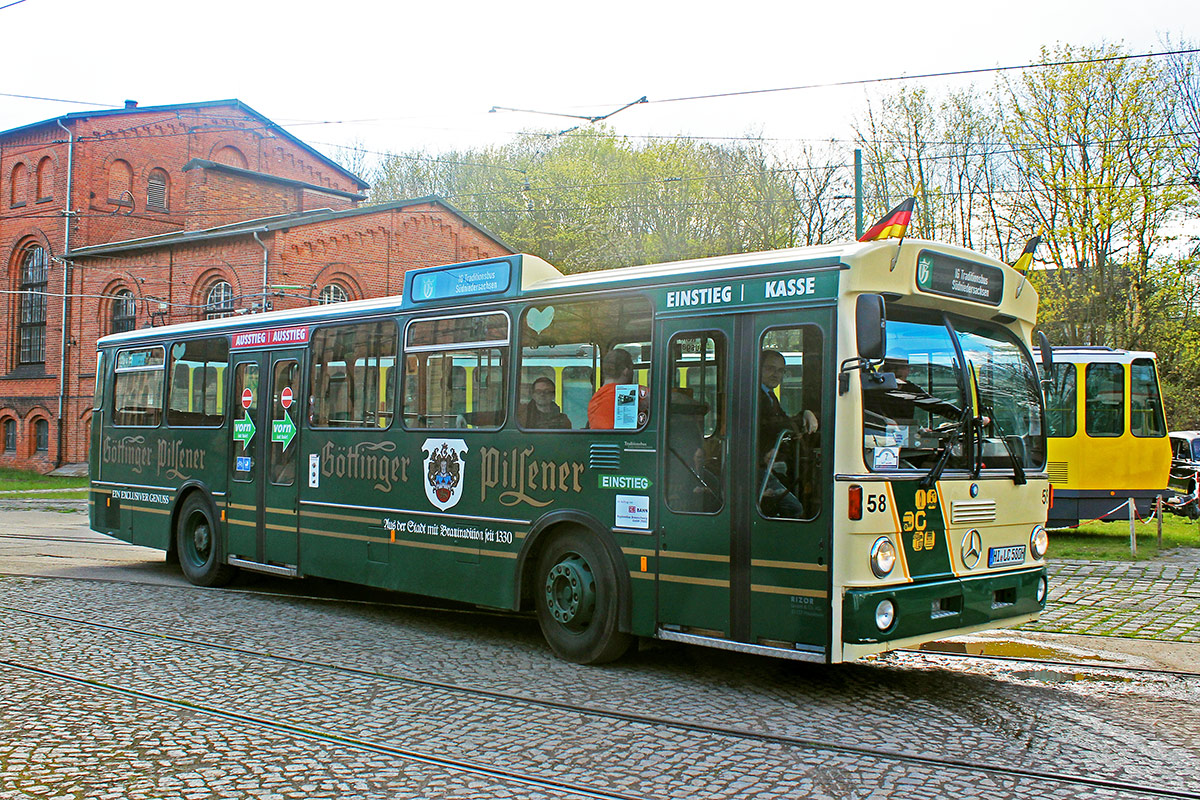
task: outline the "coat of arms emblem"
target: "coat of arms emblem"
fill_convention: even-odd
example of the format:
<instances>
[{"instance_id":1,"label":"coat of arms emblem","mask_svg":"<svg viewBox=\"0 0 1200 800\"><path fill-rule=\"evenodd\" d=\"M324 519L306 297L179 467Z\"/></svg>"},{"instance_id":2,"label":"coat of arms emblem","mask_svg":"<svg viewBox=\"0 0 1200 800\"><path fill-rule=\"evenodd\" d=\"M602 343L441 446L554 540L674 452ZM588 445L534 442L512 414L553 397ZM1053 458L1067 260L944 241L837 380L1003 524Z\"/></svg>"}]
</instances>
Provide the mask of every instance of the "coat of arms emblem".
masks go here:
<instances>
[{"instance_id":1,"label":"coat of arms emblem","mask_svg":"<svg viewBox=\"0 0 1200 800\"><path fill-rule=\"evenodd\" d=\"M437 508L444 511L456 505L461 498L463 473L465 466L464 454L469 450L464 440L426 439L421 449L428 455L424 461L425 491L428 499Z\"/></svg>"}]
</instances>

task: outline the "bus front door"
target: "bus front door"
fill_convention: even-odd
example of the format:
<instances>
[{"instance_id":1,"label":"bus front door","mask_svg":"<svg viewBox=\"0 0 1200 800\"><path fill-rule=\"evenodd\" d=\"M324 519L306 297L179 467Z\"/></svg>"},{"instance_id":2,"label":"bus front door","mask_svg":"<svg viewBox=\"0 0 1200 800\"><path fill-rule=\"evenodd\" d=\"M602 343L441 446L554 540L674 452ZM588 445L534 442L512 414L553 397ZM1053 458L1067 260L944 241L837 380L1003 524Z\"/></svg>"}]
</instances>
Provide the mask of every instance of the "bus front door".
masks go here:
<instances>
[{"instance_id":1,"label":"bus front door","mask_svg":"<svg viewBox=\"0 0 1200 800\"><path fill-rule=\"evenodd\" d=\"M822 371L830 359L828 337L833 311L796 309L787 312L665 319L659 336L669 344L659 403L663 430L660 442L661 505L658 520L658 621L667 635L676 633L793 650L806 659L825 660L829 633L829 477L827 467L832 441L832 390Z\"/></svg>"},{"instance_id":2,"label":"bus front door","mask_svg":"<svg viewBox=\"0 0 1200 800\"><path fill-rule=\"evenodd\" d=\"M829 532L834 381L825 378L833 358L828 335L835 316L830 308L756 314L739 319L739 339L733 379L746 413L738 415L740 447L735 448L742 478L734 490L748 499L735 522L733 629L738 640L796 650L817 661L826 659L830 625L830 588L831 542Z\"/></svg>"},{"instance_id":3,"label":"bus front door","mask_svg":"<svg viewBox=\"0 0 1200 800\"><path fill-rule=\"evenodd\" d=\"M236 414L231 433L226 525L228 533L227 553L232 564L279 575L297 575L299 560L297 475L300 449L301 380L302 350L238 354L234 366L233 401Z\"/></svg>"}]
</instances>

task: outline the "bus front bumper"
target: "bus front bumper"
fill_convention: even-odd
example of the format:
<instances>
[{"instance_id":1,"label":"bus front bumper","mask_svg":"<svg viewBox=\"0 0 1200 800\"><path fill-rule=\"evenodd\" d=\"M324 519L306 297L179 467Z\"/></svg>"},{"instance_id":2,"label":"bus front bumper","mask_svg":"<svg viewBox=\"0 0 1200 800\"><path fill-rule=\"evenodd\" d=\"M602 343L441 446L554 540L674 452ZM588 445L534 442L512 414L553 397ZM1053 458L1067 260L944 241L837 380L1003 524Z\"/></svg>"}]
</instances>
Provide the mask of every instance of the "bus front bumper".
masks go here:
<instances>
[{"instance_id":1,"label":"bus front bumper","mask_svg":"<svg viewBox=\"0 0 1200 800\"><path fill-rule=\"evenodd\" d=\"M1008 619L1038 614L1044 609L1047 592L1044 588L1047 572L1044 565L1015 571L873 589L849 589L844 593L843 616L843 642L848 645L881 643L934 635L962 629L1004 625ZM877 610L884 600L890 600L894 609L894 618L890 625L881 631L877 624ZM1040 600L1038 587L1043 587Z\"/></svg>"}]
</instances>

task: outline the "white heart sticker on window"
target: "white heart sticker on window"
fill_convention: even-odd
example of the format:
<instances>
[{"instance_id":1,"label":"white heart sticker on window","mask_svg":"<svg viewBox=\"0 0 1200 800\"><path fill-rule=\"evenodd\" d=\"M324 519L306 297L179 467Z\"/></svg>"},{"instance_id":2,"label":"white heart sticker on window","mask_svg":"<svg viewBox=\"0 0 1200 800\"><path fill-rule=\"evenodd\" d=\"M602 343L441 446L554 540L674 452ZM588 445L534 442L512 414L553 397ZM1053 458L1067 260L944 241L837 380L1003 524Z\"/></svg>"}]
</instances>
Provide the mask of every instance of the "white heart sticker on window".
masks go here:
<instances>
[{"instance_id":1,"label":"white heart sticker on window","mask_svg":"<svg viewBox=\"0 0 1200 800\"><path fill-rule=\"evenodd\" d=\"M526 316L526 322L527 326L537 333L541 333L553 322L554 314L554 310L553 306L549 306L543 309L531 309Z\"/></svg>"}]
</instances>

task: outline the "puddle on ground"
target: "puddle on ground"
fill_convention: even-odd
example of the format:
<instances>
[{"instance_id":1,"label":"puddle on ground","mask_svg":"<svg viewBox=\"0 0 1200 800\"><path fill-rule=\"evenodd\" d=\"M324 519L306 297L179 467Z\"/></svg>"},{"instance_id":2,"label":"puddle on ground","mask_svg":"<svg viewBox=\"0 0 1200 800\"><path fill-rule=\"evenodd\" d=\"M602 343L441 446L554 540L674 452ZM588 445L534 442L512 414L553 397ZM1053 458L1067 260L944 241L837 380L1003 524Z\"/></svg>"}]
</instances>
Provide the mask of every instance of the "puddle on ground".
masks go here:
<instances>
[{"instance_id":1,"label":"puddle on ground","mask_svg":"<svg viewBox=\"0 0 1200 800\"><path fill-rule=\"evenodd\" d=\"M943 653L1075 662L1098 663L1104 662L1119 663L1119 660L1096 653L1086 653L1070 649L1063 649L1019 641L996 639L998 640L948 641L927 642L921 645L919 649L926 652Z\"/></svg>"},{"instance_id":2,"label":"puddle on ground","mask_svg":"<svg viewBox=\"0 0 1200 800\"><path fill-rule=\"evenodd\" d=\"M1045 683L1097 682L1111 683L1118 682L1131 683L1133 679L1126 676L1107 674L1060 672L1052 670L1030 670L1016 671L1011 673L1012 677L1023 680L1033 680Z\"/></svg>"}]
</instances>

